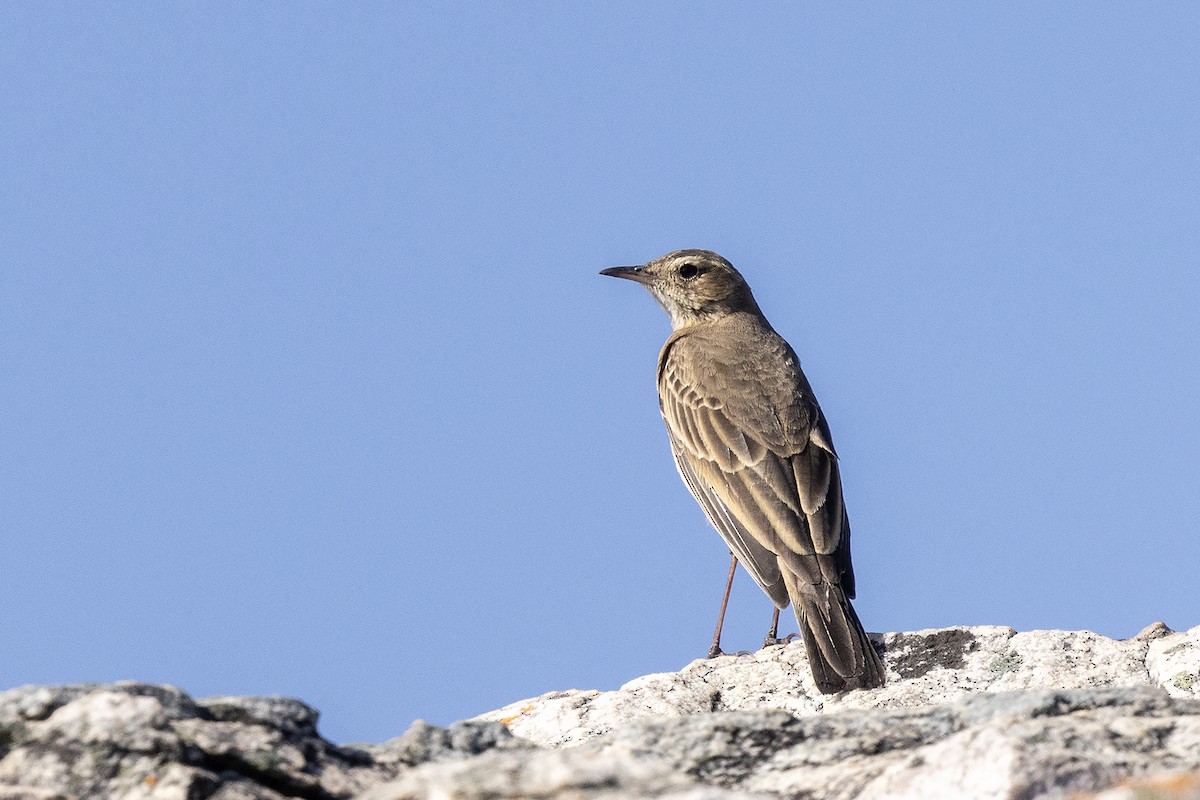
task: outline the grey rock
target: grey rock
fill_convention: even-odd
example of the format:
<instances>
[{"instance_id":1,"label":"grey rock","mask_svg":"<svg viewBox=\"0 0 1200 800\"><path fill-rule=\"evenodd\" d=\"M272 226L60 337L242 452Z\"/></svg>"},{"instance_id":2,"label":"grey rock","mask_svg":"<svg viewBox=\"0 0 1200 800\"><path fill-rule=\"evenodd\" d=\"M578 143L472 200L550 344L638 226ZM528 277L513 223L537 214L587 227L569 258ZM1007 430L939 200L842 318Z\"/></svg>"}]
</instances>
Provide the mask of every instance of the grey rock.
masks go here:
<instances>
[{"instance_id":1,"label":"grey rock","mask_svg":"<svg viewBox=\"0 0 1200 800\"><path fill-rule=\"evenodd\" d=\"M751 792L832 798L889 797L1043 797L1107 788L1120 778L1195 767L1200 761L1200 703L1173 699L1157 688L1023 692L982 695L931 708L844 712L800 718L772 711L713 713L694 721L686 718L644 720L595 740L579 749L654 755L701 782Z\"/></svg>"},{"instance_id":2,"label":"grey rock","mask_svg":"<svg viewBox=\"0 0 1200 800\"><path fill-rule=\"evenodd\" d=\"M117 798L269 798L298 797L321 798L347 797L368 785L394 776L394 771L376 767L365 756L344 751L315 735L315 712L294 701L277 698L225 698L196 702L175 687L132 683L54 687L23 687L0 694L0 797Z\"/></svg>"},{"instance_id":3,"label":"grey rock","mask_svg":"<svg viewBox=\"0 0 1200 800\"><path fill-rule=\"evenodd\" d=\"M546 750L492 751L478 758L428 764L361 795L364 800L423 800L427 798L662 797L915 798L1063 798L1110 787L1119 780L1200 767L1200 702L1173 698L1157 687L991 692L929 707L877 710L856 709L801 717L777 710L717 712L640 719L580 746Z\"/></svg>"},{"instance_id":4,"label":"grey rock","mask_svg":"<svg viewBox=\"0 0 1200 800\"><path fill-rule=\"evenodd\" d=\"M535 747L496 722L464 721L443 729L419 721L404 735L382 745L338 746L322 738L317 732L318 712L300 701L281 697L217 697L194 700L176 687L133 683L47 687L27 686L0 693L0 800L110 798L125 800L262 800L347 798L426 762L475 756L489 750L521 750Z\"/></svg>"},{"instance_id":5,"label":"grey rock","mask_svg":"<svg viewBox=\"0 0 1200 800\"><path fill-rule=\"evenodd\" d=\"M319 712L301 701L289 697L222 696L198 700L196 704L206 710L212 719L222 722L245 723L270 726L289 736L316 736Z\"/></svg>"},{"instance_id":6,"label":"grey rock","mask_svg":"<svg viewBox=\"0 0 1200 800\"><path fill-rule=\"evenodd\" d=\"M802 643L764 649L752 654L695 660L677 672L642 676L613 691L560 691L517 702L479 717L505 723L514 734L546 747L576 746L638 719L733 710L778 709L804 716L854 709L910 708L945 703L981 693L1050 689L1153 686L1179 697L1200 697L1200 629L1154 636L1117 641L1088 631L1036 631L1019 633L1010 628L983 626L886 634L874 637L883 650L889 683L878 689L823 696L809 678Z\"/></svg>"},{"instance_id":7,"label":"grey rock","mask_svg":"<svg viewBox=\"0 0 1200 800\"><path fill-rule=\"evenodd\" d=\"M513 736L507 727L497 722L474 720L459 721L444 728L417 719L404 734L388 741L378 747L366 746L377 762L407 766L416 766L429 761L464 758L495 749L502 750L529 749L535 747L531 742Z\"/></svg>"},{"instance_id":8,"label":"grey rock","mask_svg":"<svg viewBox=\"0 0 1200 800\"><path fill-rule=\"evenodd\" d=\"M669 763L652 757L641 757L613 752L587 752L577 749L561 750L530 750L515 752L491 752L472 759L427 764L411 771L397 781L376 787L361 795L358 800L538 800L551 797L566 800L600 800L604 798L657 798L661 800L766 800L775 797L703 784L672 768Z\"/></svg>"},{"instance_id":9,"label":"grey rock","mask_svg":"<svg viewBox=\"0 0 1200 800\"><path fill-rule=\"evenodd\" d=\"M561 797L583 800L618 797L712 800L743 798L1061 798L1098 792L1105 798L1195 795L1200 765L1200 627L1178 634L1158 622L1130 640L1112 640L1087 631L1016 631L995 627L955 628L875 636L885 656L890 682L880 689L827 696L816 691L799 644L690 663L678 672L643 676L614 691L556 691L444 728L417 721L402 735L381 744L335 745L318 735L318 712L298 700L276 697L191 698L175 687L132 683L18 688L0 694L0 800L225 800L453 798L489 800Z\"/></svg>"}]
</instances>

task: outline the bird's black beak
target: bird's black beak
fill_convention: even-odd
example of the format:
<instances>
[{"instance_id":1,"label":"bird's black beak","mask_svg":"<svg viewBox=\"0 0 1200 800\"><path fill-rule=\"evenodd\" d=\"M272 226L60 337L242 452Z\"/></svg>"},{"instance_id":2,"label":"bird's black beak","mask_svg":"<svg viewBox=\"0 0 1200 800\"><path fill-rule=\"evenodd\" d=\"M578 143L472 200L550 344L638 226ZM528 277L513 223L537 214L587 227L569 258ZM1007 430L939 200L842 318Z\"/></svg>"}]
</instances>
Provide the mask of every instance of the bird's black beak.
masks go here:
<instances>
[{"instance_id":1,"label":"bird's black beak","mask_svg":"<svg viewBox=\"0 0 1200 800\"><path fill-rule=\"evenodd\" d=\"M600 273L602 275L627 279L640 283L645 284L649 283L651 279L643 266L620 266L602 270Z\"/></svg>"}]
</instances>

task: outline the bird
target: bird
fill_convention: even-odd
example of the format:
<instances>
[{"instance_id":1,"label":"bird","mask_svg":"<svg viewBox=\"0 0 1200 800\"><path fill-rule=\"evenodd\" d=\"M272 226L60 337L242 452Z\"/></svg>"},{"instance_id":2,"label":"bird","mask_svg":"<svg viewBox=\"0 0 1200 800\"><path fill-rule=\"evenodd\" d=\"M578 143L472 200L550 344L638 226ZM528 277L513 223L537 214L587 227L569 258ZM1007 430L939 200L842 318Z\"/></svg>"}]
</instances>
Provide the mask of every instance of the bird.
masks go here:
<instances>
[{"instance_id":1,"label":"bird","mask_svg":"<svg viewBox=\"0 0 1200 800\"><path fill-rule=\"evenodd\" d=\"M852 605L855 592L849 526L837 456L828 424L793 348L769 325L743 276L725 258L707 249L676 250L641 265L604 268L602 275L631 280L644 286L669 315L673 329L661 350L656 368L659 404L679 475L731 552L730 580L739 561L778 610L792 605L817 688L824 694L883 686L886 672ZM719 654L720 620L709 655Z\"/></svg>"}]
</instances>

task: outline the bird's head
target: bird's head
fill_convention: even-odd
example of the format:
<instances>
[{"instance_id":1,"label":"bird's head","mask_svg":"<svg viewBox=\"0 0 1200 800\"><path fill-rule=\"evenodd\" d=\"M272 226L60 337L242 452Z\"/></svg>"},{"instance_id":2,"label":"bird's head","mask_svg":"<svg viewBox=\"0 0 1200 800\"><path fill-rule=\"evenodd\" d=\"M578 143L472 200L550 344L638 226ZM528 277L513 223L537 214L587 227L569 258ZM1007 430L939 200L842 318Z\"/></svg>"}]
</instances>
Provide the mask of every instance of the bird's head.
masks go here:
<instances>
[{"instance_id":1,"label":"bird's head","mask_svg":"<svg viewBox=\"0 0 1200 800\"><path fill-rule=\"evenodd\" d=\"M760 313L749 287L739 272L724 258L712 251L692 249L674 251L639 266L615 267L603 270L600 274L632 280L645 286L670 316L675 328L741 311Z\"/></svg>"}]
</instances>

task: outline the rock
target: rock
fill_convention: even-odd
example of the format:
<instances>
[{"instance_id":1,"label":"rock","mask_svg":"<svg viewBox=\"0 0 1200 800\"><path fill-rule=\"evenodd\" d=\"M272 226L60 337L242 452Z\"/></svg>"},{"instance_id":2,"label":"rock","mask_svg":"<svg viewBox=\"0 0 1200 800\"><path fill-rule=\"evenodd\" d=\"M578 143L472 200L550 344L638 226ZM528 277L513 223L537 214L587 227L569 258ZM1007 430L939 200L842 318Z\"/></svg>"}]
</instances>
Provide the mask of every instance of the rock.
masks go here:
<instances>
[{"instance_id":1,"label":"rock","mask_svg":"<svg viewBox=\"0 0 1200 800\"><path fill-rule=\"evenodd\" d=\"M1195 766L1200 756L1200 702L1175 700L1158 689L1141 688L998 693L974 696L934 708L852 711L800 718L774 711L729 712L706 715L700 719L642 720L591 742L582 748L652 754L702 782L750 792L830 798L990 798L1031 797L1101 789L1126 776Z\"/></svg>"},{"instance_id":2,"label":"rock","mask_svg":"<svg viewBox=\"0 0 1200 800\"><path fill-rule=\"evenodd\" d=\"M361 795L358 800L523 800L540 800L553 797L569 800L588 800L604 798L659 798L663 800L773 800L774 795L759 795L703 784L672 768L669 763L650 757L637 757L619 753L587 752L580 750L534 750L514 753L493 752L469 760L428 764L412 771L397 781L379 786Z\"/></svg>"},{"instance_id":3,"label":"rock","mask_svg":"<svg viewBox=\"0 0 1200 800\"><path fill-rule=\"evenodd\" d=\"M1200 633L1200 629L1194 629L1185 635L1176 635L1157 638L1150 642L1147 657L1147 668L1152 680L1165 688L1170 695L1180 697L1200 697Z\"/></svg>"},{"instance_id":4,"label":"rock","mask_svg":"<svg viewBox=\"0 0 1200 800\"><path fill-rule=\"evenodd\" d=\"M25 687L0 693L0 798L120 798L124 800L276 800L295 797L316 800L343 798L397 776L401 769L433 759L477 754L492 747L529 747L497 723L465 722L444 730L426 726L420 735L399 738L403 746L338 747L316 733L317 711L294 699L274 697L224 697L194 700L175 687L130 683L52 687Z\"/></svg>"},{"instance_id":5,"label":"rock","mask_svg":"<svg viewBox=\"0 0 1200 800\"><path fill-rule=\"evenodd\" d=\"M1095 800L1200 800L1200 772L1172 775L1139 780L1123 780L1116 787L1090 796Z\"/></svg>"},{"instance_id":6,"label":"rock","mask_svg":"<svg viewBox=\"0 0 1200 800\"><path fill-rule=\"evenodd\" d=\"M884 688L827 696L815 691L800 643L691 663L678 672L643 676L614 691L553 692L444 728L417 721L405 734L383 743L339 746L319 737L315 709L289 698L225 697L193 699L175 687L131 683L19 688L0 694L0 800L73 800L77 798L220 800L457 798L502 799L631 797L730 800L737 798L1064 798L1070 796L1196 798L1200 757L1200 627L1178 634L1158 622L1130 640L1114 640L1089 632L1038 631L1023 633L1000 627L953 628L878 636L890 680Z\"/></svg>"},{"instance_id":7,"label":"rock","mask_svg":"<svg viewBox=\"0 0 1200 800\"><path fill-rule=\"evenodd\" d=\"M875 638L882 644L890 683L881 689L822 696L813 684L801 642L765 649L754 654L693 661L678 672L644 676L610 692L583 691L555 692L508 705L479 718L505 723L515 735L545 746L578 745L636 719L727 710L780 709L802 716L858 708L900 708L950 702L976 693L1039 689L1158 686L1179 697L1200 697L1200 628L1150 639L1113 640L1091 632L1039 631L1019 633L1010 628L980 626L888 634Z\"/></svg>"},{"instance_id":8,"label":"rock","mask_svg":"<svg viewBox=\"0 0 1200 800\"><path fill-rule=\"evenodd\" d=\"M459 721L444 729L418 720L401 736L393 739L376 748L371 748L377 762L409 766L416 766L429 761L472 756L494 749L505 750L529 749L535 746L526 740L514 737L508 729L500 723L477 720Z\"/></svg>"},{"instance_id":9,"label":"rock","mask_svg":"<svg viewBox=\"0 0 1200 800\"><path fill-rule=\"evenodd\" d=\"M480 757L425 765L363 795L363 800L423 800L427 798L590 798L603 796L746 798L750 797L877 798L961 798L1062 797L1109 788L1119 779L1200 766L1200 702L1171 698L1161 688L1143 687L981 693L942 705L884 710L857 709L800 717L772 709L644 718L578 746L547 750L491 751Z\"/></svg>"},{"instance_id":10,"label":"rock","mask_svg":"<svg viewBox=\"0 0 1200 800\"><path fill-rule=\"evenodd\" d=\"M1150 624L1137 634L1134 639L1149 641L1176 633L1164 623L1159 621Z\"/></svg>"}]
</instances>

